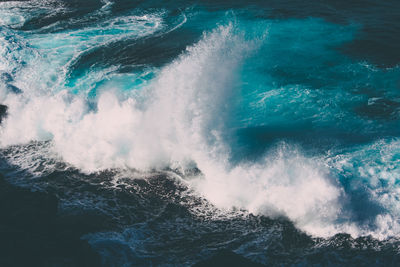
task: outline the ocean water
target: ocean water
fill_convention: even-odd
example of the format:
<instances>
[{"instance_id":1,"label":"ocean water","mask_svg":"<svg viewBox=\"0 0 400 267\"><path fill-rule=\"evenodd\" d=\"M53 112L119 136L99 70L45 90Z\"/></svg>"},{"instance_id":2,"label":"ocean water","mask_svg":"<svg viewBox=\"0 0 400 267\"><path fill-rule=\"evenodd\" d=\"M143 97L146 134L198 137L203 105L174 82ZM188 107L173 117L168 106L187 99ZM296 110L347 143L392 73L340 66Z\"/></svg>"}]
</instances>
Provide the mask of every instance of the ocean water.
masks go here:
<instances>
[{"instance_id":1,"label":"ocean water","mask_svg":"<svg viewBox=\"0 0 400 267\"><path fill-rule=\"evenodd\" d=\"M395 265L399 258L400 210L400 2L395 0L319 1L224 1L32 0L34 1L0 1L0 104L7 106L7 115L0 124L0 170L10 182L36 190L52 192L60 198L63 213L95 211L110 217L117 226L114 230L93 233L83 236L101 256L104 266L145 265L191 265L222 249L228 249L257 262L270 265Z\"/></svg>"}]
</instances>

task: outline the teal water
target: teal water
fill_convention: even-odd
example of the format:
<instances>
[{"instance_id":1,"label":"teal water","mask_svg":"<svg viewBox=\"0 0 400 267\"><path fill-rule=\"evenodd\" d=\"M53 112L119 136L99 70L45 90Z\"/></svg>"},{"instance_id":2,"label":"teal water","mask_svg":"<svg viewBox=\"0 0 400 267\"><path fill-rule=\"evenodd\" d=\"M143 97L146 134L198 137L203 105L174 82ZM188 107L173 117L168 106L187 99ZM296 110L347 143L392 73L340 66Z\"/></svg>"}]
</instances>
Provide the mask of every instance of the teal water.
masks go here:
<instances>
[{"instance_id":1,"label":"teal water","mask_svg":"<svg viewBox=\"0 0 400 267\"><path fill-rule=\"evenodd\" d=\"M398 47L398 2L357 1L353 3L318 1L306 3L295 1L238 2L232 3L185 2L127 1L25 1L21 2L7 1L0 3L0 103L8 107L8 114L0 129L0 144L2 148L3 171L11 177L18 171L26 177L15 182L44 188L41 178L56 172L76 171L85 177L112 170L114 184L121 182L121 177L135 181L161 173L167 180L172 179L178 189L183 183L190 200L183 207L194 216L209 212L211 221L220 216L226 220L243 212L272 220L286 218L299 230L314 238L332 238L335 234L344 233L361 238L369 235L379 241L397 240L400 233L399 165L400 161L400 75ZM139 245L122 233L100 233L91 237L95 245L116 236L137 250ZM253 250L243 247L258 241L251 239L231 248L249 257ZM260 255L266 251L257 247L254 252L258 261L266 263ZM199 196L206 201L198 207L193 203ZM252 231L253 227L241 222L244 231ZM160 231L148 228L140 226L141 231ZM66 198L66 204L76 200ZM209 211L208 204L216 209Z\"/></svg>"}]
</instances>

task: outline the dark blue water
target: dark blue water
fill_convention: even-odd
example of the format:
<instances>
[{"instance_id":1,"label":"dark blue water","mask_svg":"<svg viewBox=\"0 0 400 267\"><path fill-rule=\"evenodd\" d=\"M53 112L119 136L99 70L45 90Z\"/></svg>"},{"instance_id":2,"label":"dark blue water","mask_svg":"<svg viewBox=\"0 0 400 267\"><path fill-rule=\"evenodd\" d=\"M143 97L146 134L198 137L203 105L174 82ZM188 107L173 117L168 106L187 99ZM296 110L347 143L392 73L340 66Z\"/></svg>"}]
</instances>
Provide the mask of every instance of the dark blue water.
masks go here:
<instances>
[{"instance_id":1,"label":"dark blue water","mask_svg":"<svg viewBox=\"0 0 400 267\"><path fill-rule=\"evenodd\" d=\"M83 236L101 256L105 266L142 265L191 265L212 255L220 249L228 249L259 263L275 265L396 265L400 232L400 1L347 1L150 1L106 0L74 1L48 0L44 1L4 1L0 3L0 104L7 106L7 115L0 121L1 171L11 183L37 190L51 192L61 199L61 213L82 213L96 211L113 221L114 228L96 232Z\"/></svg>"}]
</instances>

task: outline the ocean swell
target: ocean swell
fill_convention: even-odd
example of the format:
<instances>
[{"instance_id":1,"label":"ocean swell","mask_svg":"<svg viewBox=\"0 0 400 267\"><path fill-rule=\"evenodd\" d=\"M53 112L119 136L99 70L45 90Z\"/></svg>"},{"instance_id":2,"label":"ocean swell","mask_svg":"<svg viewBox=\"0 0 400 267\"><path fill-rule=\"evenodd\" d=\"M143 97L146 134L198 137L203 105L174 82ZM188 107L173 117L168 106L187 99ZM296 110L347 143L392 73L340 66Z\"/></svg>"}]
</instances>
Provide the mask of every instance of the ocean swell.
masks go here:
<instances>
[{"instance_id":1,"label":"ocean swell","mask_svg":"<svg viewBox=\"0 0 400 267\"><path fill-rule=\"evenodd\" d=\"M96 60L85 66L80 59L97 54L92 52L125 39L135 40L156 34L167 34L182 27L186 20L175 27L164 27L165 12L137 16L130 15L107 19L97 26L45 33L14 33L4 29L1 34L0 68L2 75L0 101L8 107L7 116L2 122L0 130L0 144L3 149L15 145L25 145L32 141L44 141L51 147L44 149L43 160L61 160L85 173L94 173L106 170L132 170L143 172L171 170L179 174L192 189L222 210L243 209L251 213L275 218L286 217L300 229L314 236L328 237L344 231L355 236L370 235L382 239L399 235L399 201L397 197L398 157L398 140L392 137L398 133L390 128L399 114L396 103L388 104L374 108L389 110L391 121L386 124L372 124L370 120L382 120L382 117L372 118L364 111L374 105L377 91L346 84L352 90L346 91L317 69L303 83L299 82L304 73L301 67L293 66L292 58L276 58L277 54L282 55L281 46L289 45L293 54L306 62L301 64L309 69L309 60L315 58L315 62L327 65L338 80L346 80L349 69L356 78L366 73L376 78L389 77L389 88L399 68L395 68L382 72L339 56L330 47L334 42L341 44L351 39L354 27L347 27L345 31L321 20L290 21L282 23L275 21L260 21L255 24L228 14L214 30L204 33L198 42L189 46L168 64L145 64L131 73L120 71L118 63L99 67ZM246 150L253 145L246 144L243 149L235 147L241 129L281 128L283 133L299 126L304 126L300 135L305 137L303 143L257 132L266 141L255 144L260 147L255 158L247 157ZM293 24L320 30L320 33L333 32L339 35L332 42L324 40L313 41L315 31L300 37L304 43L314 45L317 56L292 39L297 28ZM310 152L308 139L317 140L319 133L329 132L328 123L336 131L321 141L322 145L334 143L327 153ZM364 144L355 144L344 129L353 123L364 139ZM1 23L10 26L25 22L14 16ZM358 208L367 203L377 209L368 214ZM380 93L380 99L390 98L394 93ZM18 157L10 157L11 164L19 164ZM181 175L189 170L197 170L189 177ZM377 141L376 134L381 131L387 134ZM270 45L274 48L273 56L268 56ZM326 52L324 58L317 57L320 51ZM353 120L357 113L362 113L359 120ZM286 38L290 39L284 44L276 44ZM328 83L327 87L321 86L321 79ZM371 163L367 159L372 155L376 157ZM107 9L110 5L107 1L102 8ZM351 143L346 151L342 145ZM383 156L381 150L390 152ZM277 122L283 121L284 127Z\"/></svg>"}]
</instances>

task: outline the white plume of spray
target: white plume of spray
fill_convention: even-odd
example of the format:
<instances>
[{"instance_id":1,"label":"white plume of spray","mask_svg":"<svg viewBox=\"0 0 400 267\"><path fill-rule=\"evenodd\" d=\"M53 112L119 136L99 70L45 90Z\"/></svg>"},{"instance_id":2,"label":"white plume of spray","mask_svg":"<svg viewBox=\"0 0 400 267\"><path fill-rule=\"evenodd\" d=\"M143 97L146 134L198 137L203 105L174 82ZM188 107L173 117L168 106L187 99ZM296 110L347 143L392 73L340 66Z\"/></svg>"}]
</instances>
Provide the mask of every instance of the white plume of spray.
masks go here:
<instances>
[{"instance_id":1,"label":"white plume of spray","mask_svg":"<svg viewBox=\"0 0 400 267\"><path fill-rule=\"evenodd\" d=\"M169 114L162 121L174 127L160 127L164 129L172 129L179 142L178 151L185 151L184 155L194 161L204 176L191 182L212 203L220 207L228 208L232 207L243 208L257 214L265 214L271 216L286 216L308 232L322 235L327 227L331 228L340 212L339 198L342 192L330 182L326 174L313 162L299 155L280 154L274 159L267 158L257 164L229 166L229 149L223 142L224 127L232 107L228 105L239 89L236 85L237 72L241 62L256 47L256 43L245 41L243 37L234 32L234 27L230 25L213 32L192 48L188 49L188 53L161 73L157 86L163 89L157 91L155 110L154 115ZM317 229L318 233L313 231L317 225L322 229ZM329 229L330 234L334 229Z\"/></svg>"},{"instance_id":2,"label":"white plume of spray","mask_svg":"<svg viewBox=\"0 0 400 267\"><path fill-rule=\"evenodd\" d=\"M64 91L52 96L35 97L29 100L23 100L23 96L9 96L6 102L10 107L10 114L1 130L1 146L19 143L25 143L31 140L52 140L55 150L66 161L87 172L91 172L109 168L132 168L145 170L154 168L173 167L184 168L193 161L203 174L203 178L191 181L201 194L220 207L234 207L245 208L252 212L270 215L284 215L306 228L311 223L334 220L337 213L337 200L341 192L334 186L311 164L299 156L292 158L281 157L274 160L247 166L230 167L228 161L229 149L223 142L224 127L231 110L230 101L237 92L236 79L241 61L256 47L254 42L246 41L244 37L235 32L235 27L231 24L205 35L203 39L171 64L163 69L149 89L143 91L149 94L147 103L138 103L133 97L119 102L116 92L112 90L101 95L98 100L97 111L88 111L83 100L78 97L71 97Z\"/></svg>"},{"instance_id":3,"label":"white plume of spray","mask_svg":"<svg viewBox=\"0 0 400 267\"><path fill-rule=\"evenodd\" d=\"M158 76L150 86L142 91L144 103L135 98L119 99L117 91L110 89L99 97L96 111L90 111L82 97L69 95L66 91L26 99L21 95L7 95L3 100L9 107L9 115L0 128L0 145L4 146L29 142L31 140L51 140L55 150L64 160L86 172L93 172L111 168L129 168L145 170L169 167L185 169L195 164L202 173L201 177L191 180L192 187L217 206L223 208L242 208L256 214L264 214L270 216L286 216L300 228L313 235L328 236L340 232L347 232L358 236L361 232L353 223L337 223L339 217L343 216L341 202L343 192L335 183L323 166L312 159L304 157L295 149L286 146L256 163L231 166L229 162L229 148L224 142L227 120L233 108L231 99L241 90L236 81L241 62L257 47L257 41L249 41L230 24L219 28L208 34L171 64L162 69Z\"/></svg>"}]
</instances>

